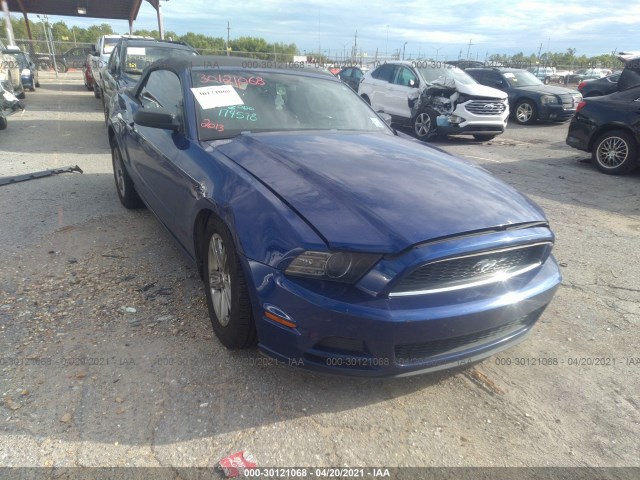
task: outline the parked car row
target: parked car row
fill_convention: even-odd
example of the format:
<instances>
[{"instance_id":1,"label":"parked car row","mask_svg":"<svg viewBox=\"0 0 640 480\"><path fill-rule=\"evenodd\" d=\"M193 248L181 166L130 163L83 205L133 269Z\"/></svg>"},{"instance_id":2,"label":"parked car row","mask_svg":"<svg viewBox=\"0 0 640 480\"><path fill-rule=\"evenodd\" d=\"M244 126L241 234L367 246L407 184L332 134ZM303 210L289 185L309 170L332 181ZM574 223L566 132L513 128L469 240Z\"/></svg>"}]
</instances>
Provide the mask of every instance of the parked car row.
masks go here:
<instances>
[{"instance_id":1,"label":"parked car row","mask_svg":"<svg viewBox=\"0 0 640 480\"><path fill-rule=\"evenodd\" d=\"M229 349L257 346L265 353L291 365L343 374L367 376L400 376L450 368L479 360L525 340L553 296L562 278L551 252L554 236L540 207L484 170L390 129L379 107L405 122L415 116L406 98L409 92L416 106L440 110L434 121L453 129L468 127L466 133L492 135L502 131L508 114L507 93L479 84L453 67L439 72L416 70L399 61L367 73L358 91L372 103L373 109L335 76L315 68L251 69L242 58L177 55L148 65L130 88L114 88L107 119L116 190L125 208L149 207L202 276L210 319L218 340ZM109 64L132 47L133 41L115 48Z\"/></svg>"}]
</instances>

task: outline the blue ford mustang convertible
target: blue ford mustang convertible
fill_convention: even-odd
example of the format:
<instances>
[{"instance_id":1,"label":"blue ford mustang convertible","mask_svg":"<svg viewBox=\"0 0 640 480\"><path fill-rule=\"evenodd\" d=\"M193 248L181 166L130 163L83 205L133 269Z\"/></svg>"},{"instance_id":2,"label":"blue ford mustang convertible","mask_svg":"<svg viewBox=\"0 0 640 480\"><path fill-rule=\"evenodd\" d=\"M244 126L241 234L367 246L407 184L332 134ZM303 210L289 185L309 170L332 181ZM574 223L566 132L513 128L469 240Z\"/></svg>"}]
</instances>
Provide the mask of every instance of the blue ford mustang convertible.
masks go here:
<instances>
[{"instance_id":1,"label":"blue ford mustang convertible","mask_svg":"<svg viewBox=\"0 0 640 480\"><path fill-rule=\"evenodd\" d=\"M117 192L125 208L147 205L197 267L205 283L210 318L219 342L231 349L257 346L262 352L290 364L339 373L368 376L404 375L455 367L484 358L524 340L554 295L561 278L551 251L555 238L541 209L525 197L480 168L393 132L379 115L339 80L313 68L236 58L203 56L196 59L167 59L151 64L134 88L120 91L114 101L108 127Z\"/></svg>"}]
</instances>

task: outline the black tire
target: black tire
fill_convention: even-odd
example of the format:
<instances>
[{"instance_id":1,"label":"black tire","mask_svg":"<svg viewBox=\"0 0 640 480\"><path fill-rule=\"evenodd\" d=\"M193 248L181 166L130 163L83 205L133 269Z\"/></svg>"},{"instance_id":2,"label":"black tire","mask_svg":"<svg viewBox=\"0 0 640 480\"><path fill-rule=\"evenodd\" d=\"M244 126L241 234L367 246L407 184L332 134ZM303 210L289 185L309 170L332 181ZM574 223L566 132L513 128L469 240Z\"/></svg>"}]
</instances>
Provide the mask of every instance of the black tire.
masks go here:
<instances>
[{"instance_id":1,"label":"black tire","mask_svg":"<svg viewBox=\"0 0 640 480\"><path fill-rule=\"evenodd\" d=\"M124 164L120 150L115 140L112 140L111 144L112 158L112 162L117 194L123 206L128 209L135 209L143 207L144 204L135 190L135 186L128 173Z\"/></svg>"},{"instance_id":2,"label":"black tire","mask_svg":"<svg viewBox=\"0 0 640 480\"><path fill-rule=\"evenodd\" d=\"M420 140L426 140L436 134L437 126L437 113L430 109L424 108L417 113L412 122L413 133L416 138Z\"/></svg>"},{"instance_id":3,"label":"black tire","mask_svg":"<svg viewBox=\"0 0 640 480\"><path fill-rule=\"evenodd\" d=\"M484 141L488 141L492 140L497 136L493 134L473 134L474 139L475 139L482 142Z\"/></svg>"},{"instance_id":4,"label":"black tire","mask_svg":"<svg viewBox=\"0 0 640 480\"><path fill-rule=\"evenodd\" d=\"M371 102L368 96L366 95L362 95L361 98L369 105L371 105Z\"/></svg>"},{"instance_id":5,"label":"black tire","mask_svg":"<svg viewBox=\"0 0 640 480\"><path fill-rule=\"evenodd\" d=\"M35 92L36 89L35 86L31 86L29 90L32 92Z\"/></svg>"},{"instance_id":6,"label":"black tire","mask_svg":"<svg viewBox=\"0 0 640 480\"><path fill-rule=\"evenodd\" d=\"M93 91L95 98L99 99L102 98L102 93L100 87L96 84L95 83Z\"/></svg>"},{"instance_id":7,"label":"black tire","mask_svg":"<svg viewBox=\"0 0 640 480\"><path fill-rule=\"evenodd\" d=\"M7 128L8 124L7 118L3 116L0 116L0 130L4 130Z\"/></svg>"},{"instance_id":8,"label":"black tire","mask_svg":"<svg viewBox=\"0 0 640 480\"><path fill-rule=\"evenodd\" d=\"M513 117L515 121L519 124L524 125L530 125L534 123L537 119L538 115L536 106L534 102L526 99L519 101L513 113Z\"/></svg>"},{"instance_id":9,"label":"black tire","mask_svg":"<svg viewBox=\"0 0 640 480\"><path fill-rule=\"evenodd\" d=\"M638 148L633 136L623 130L611 130L600 136L595 143L592 150L592 160L596 167L603 173L613 175L620 175L628 173L632 171L638 167Z\"/></svg>"},{"instance_id":10,"label":"black tire","mask_svg":"<svg viewBox=\"0 0 640 480\"><path fill-rule=\"evenodd\" d=\"M229 349L237 349L248 348L257 344L257 336L248 289L241 264L231 235L225 224L217 218L211 217L204 230L202 254L205 287L208 310L214 332L222 344Z\"/></svg>"},{"instance_id":11,"label":"black tire","mask_svg":"<svg viewBox=\"0 0 640 480\"><path fill-rule=\"evenodd\" d=\"M50 66L48 63L44 62L38 64L38 69L41 71L48 71L50 70Z\"/></svg>"},{"instance_id":12,"label":"black tire","mask_svg":"<svg viewBox=\"0 0 640 480\"><path fill-rule=\"evenodd\" d=\"M26 94L24 90L23 90L15 95L18 99L22 100L26 98Z\"/></svg>"},{"instance_id":13,"label":"black tire","mask_svg":"<svg viewBox=\"0 0 640 480\"><path fill-rule=\"evenodd\" d=\"M68 68L63 64L56 62L55 67L57 72L60 73L66 73L68 70Z\"/></svg>"},{"instance_id":14,"label":"black tire","mask_svg":"<svg viewBox=\"0 0 640 480\"><path fill-rule=\"evenodd\" d=\"M35 87L38 88L40 88L40 82L38 81L35 82Z\"/></svg>"},{"instance_id":15,"label":"black tire","mask_svg":"<svg viewBox=\"0 0 640 480\"><path fill-rule=\"evenodd\" d=\"M550 77L545 77L544 82L545 85L548 85L550 82Z\"/></svg>"}]
</instances>

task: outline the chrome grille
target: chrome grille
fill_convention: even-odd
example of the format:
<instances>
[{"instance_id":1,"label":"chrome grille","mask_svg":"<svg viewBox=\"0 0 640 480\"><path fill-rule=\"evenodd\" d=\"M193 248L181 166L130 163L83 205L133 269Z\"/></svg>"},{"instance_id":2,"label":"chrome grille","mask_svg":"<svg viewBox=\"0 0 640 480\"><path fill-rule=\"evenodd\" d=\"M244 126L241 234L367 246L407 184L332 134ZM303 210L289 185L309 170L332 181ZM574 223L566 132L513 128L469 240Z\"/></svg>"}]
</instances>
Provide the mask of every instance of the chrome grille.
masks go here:
<instances>
[{"instance_id":1,"label":"chrome grille","mask_svg":"<svg viewBox=\"0 0 640 480\"><path fill-rule=\"evenodd\" d=\"M574 108L580 100L574 97L574 95L570 94L561 94L560 97L563 107L568 108Z\"/></svg>"},{"instance_id":2,"label":"chrome grille","mask_svg":"<svg viewBox=\"0 0 640 480\"><path fill-rule=\"evenodd\" d=\"M540 265L546 256L551 243L546 242L497 250L436 261L420 266L401 279L391 292L389 296L399 296L439 292L466 288L501 281L530 270Z\"/></svg>"},{"instance_id":3,"label":"chrome grille","mask_svg":"<svg viewBox=\"0 0 640 480\"><path fill-rule=\"evenodd\" d=\"M476 115L498 115L502 114L506 110L506 106L505 102L498 100L474 100L464 106L467 111Z\"/></svg>"}]
</instances>

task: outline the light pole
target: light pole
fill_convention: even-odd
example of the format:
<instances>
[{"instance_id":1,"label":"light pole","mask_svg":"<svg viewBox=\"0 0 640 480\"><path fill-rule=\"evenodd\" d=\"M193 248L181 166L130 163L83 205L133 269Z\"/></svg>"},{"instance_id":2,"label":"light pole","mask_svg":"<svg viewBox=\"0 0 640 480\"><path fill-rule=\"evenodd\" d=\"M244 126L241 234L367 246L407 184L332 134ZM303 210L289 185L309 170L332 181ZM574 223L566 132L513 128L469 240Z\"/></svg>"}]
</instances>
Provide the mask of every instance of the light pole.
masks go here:
<instances>
[{"instance_id":1,"label":"light pole","mask_svg":"<svg viewBox=\"0 0 640 480\"><path fill-rule=\"evenodd\" d=\"M406 59L405 58L405 48L408 42L406 41L405 41L403 46L402 53L402 60Z\"/></svg>"},{"instance_id":2,"label":"light pole","mask_svg":"<svg viewBox=\"0 0 640 480\"><path fill-rule=\"evenodd\" d=\"M387 57L388 53L388 47L389 29L389 25L386 25L386 36L385 53L385 57Z\"/></svg>"}]
</instances>

